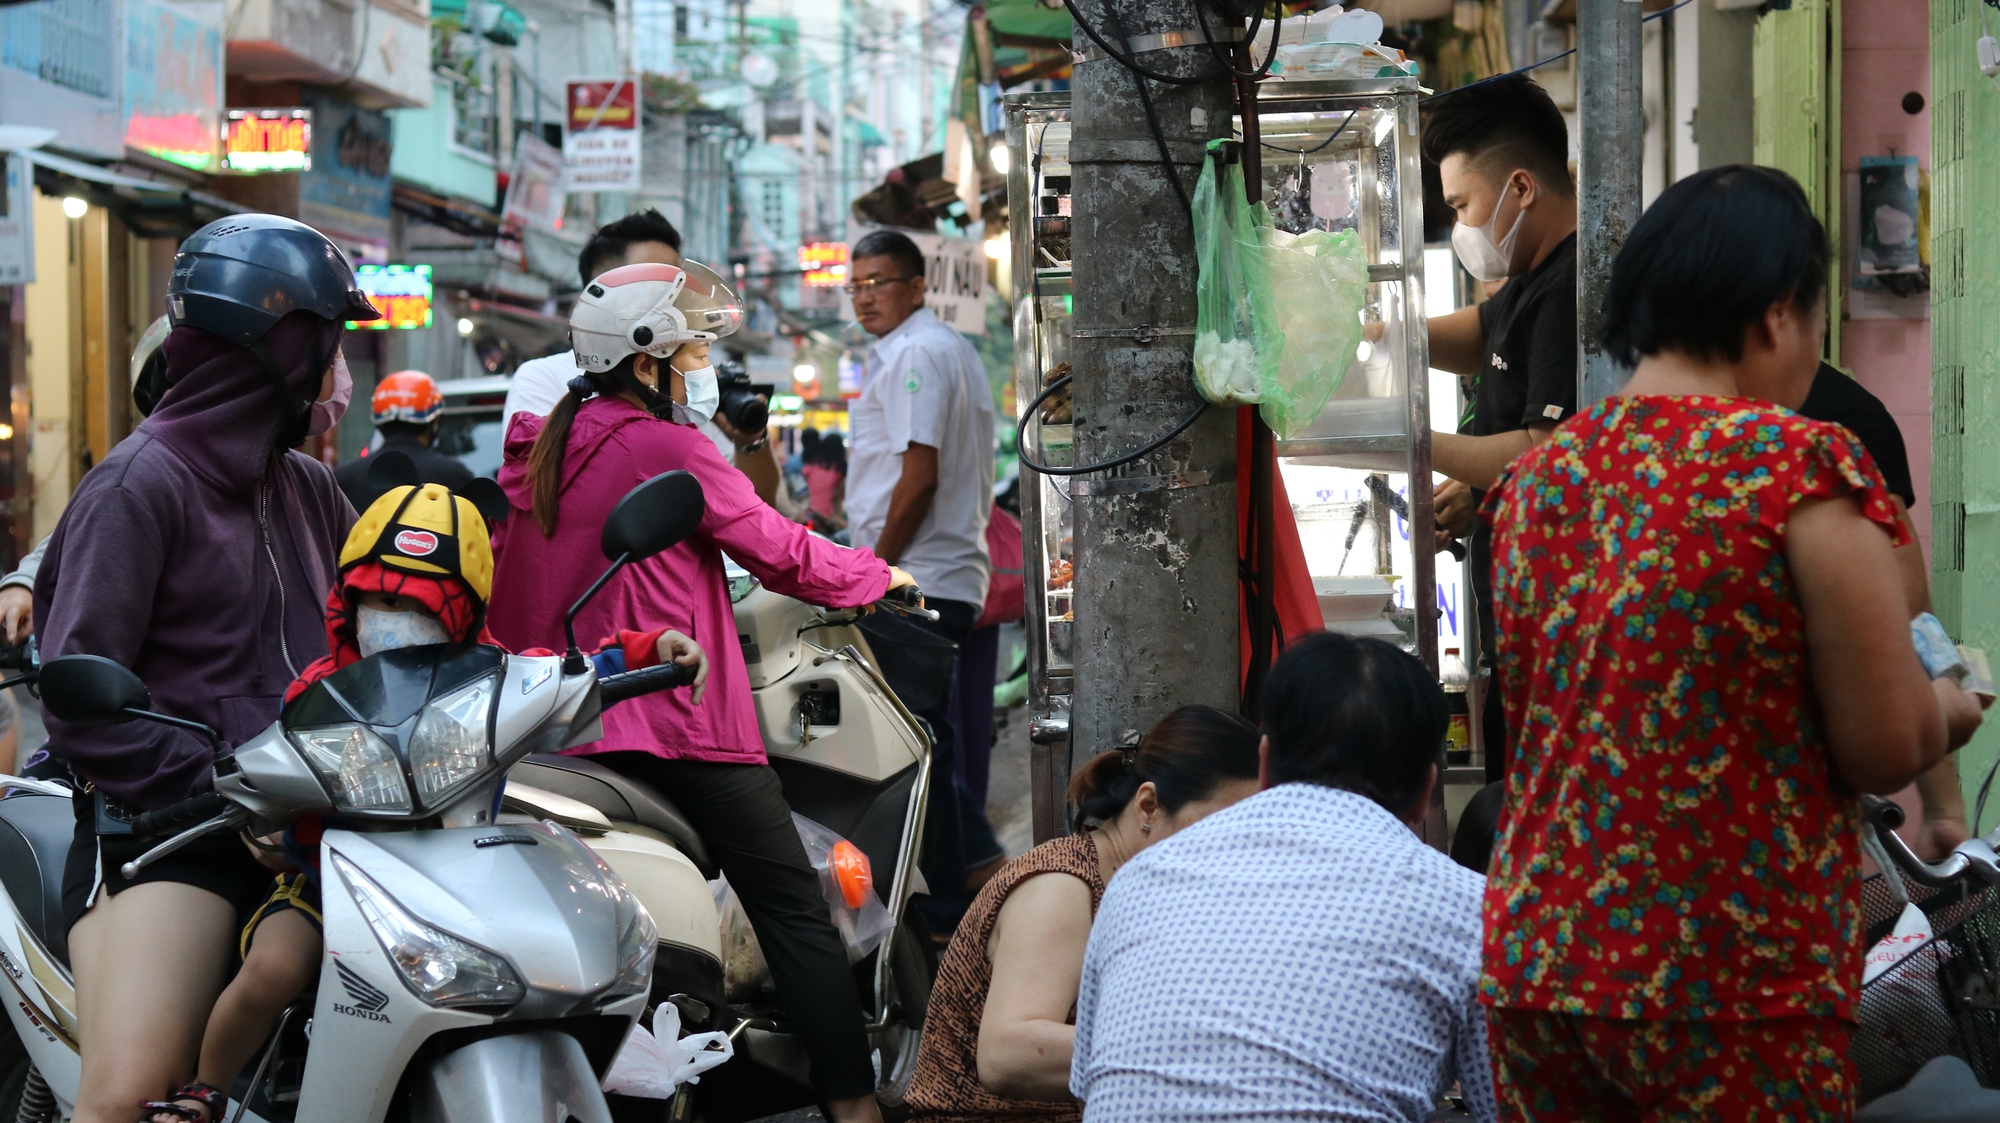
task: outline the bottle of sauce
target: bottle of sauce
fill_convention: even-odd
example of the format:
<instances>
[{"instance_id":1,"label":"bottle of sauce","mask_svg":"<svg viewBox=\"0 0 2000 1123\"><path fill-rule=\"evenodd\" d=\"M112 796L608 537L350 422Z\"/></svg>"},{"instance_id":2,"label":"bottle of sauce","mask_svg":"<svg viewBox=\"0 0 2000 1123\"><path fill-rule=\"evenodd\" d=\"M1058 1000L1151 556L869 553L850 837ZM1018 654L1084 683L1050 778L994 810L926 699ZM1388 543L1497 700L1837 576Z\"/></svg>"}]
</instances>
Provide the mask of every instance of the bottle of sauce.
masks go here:
<instances>
[{"instance_id":1,"label":"bottle of sauce","mask_svg":"<svg viewBox=\"0 0 2000 1123\"><path fill-rule=\"evenodd\" d=\"M1440 682L1445 695L1449 717L1447 737L1447 766L1471 764L1471 732L1468 700L1469 670L1457 648L1447 648L1440 662Z\"/></svg>"}]
</instances>

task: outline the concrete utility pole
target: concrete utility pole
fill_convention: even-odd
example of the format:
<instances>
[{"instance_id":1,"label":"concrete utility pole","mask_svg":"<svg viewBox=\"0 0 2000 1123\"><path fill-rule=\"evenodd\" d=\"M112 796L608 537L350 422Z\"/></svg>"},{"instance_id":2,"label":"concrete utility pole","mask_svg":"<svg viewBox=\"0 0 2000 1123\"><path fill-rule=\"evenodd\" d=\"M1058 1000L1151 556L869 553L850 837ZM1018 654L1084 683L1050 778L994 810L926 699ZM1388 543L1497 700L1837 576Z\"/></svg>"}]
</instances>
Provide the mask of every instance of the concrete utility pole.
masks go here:
<instances>
[{"instance_id":1,"label":"concrete utility pole","mask_svg":"<svg viewBox=\"0 0 2000 1123\"><path fill-rule=\"evenodd\" d=\"M1586 407L1622 387L1631 373L1602 351L1597 342L1602 324L1602 304L1615 256L1641 212L1644 126L1641 98L1642 5L1634 0L1577 0L1579 135L1578 261L1579 407Z\"/></svg>"},{"instance_id":2,"label":"concrete utility pole","mask_svg":"<svg viewBox=\"0 0 2000 1123\"><path fill-rule=\"evenodd\" d=\"M1188 430L1158 451L1115 471L1075 478L1075 678L1072 706L1072 756L1079 761L1145 729L1181 704L1206 703L1234 710L1240 672L1234 410L1210 407ZM1095 57L1074 67L1071 143L1075 464L1098 463L1128 454L1166 433L1200 403L1192 378L1197 267L1184 195L1167 180L1136 77L1117 60L1101 57L1080 30L1074 41ZM1216 72L1217 60L1204 41L1190 0L1078 0L1088 24L1115 47L1129 43L1139 64L1156 73L1190 76ZM1194 87L1146 82L1146 93L1188 197L1192 195L1206 140L1231 134L1232 83L1222 76ZM1218 32L1224 22L1211 10L1208 21Z\"/></svg>"}]
</instances>

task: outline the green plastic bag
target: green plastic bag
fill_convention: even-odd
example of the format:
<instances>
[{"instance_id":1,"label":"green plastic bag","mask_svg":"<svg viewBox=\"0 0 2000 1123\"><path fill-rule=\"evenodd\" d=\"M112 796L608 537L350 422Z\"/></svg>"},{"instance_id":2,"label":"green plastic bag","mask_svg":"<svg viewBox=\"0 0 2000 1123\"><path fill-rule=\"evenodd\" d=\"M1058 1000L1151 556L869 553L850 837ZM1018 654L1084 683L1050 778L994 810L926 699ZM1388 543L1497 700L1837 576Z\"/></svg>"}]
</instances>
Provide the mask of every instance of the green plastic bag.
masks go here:
<instances>
[{"instance_id":1,"label":"green plastic bag","mask_svg":"<svg viewBox=\"0 0 2000 1123\"><path fill-rule=\"evenodd\" d=\"M1191 203L1198 265L1196 334L1194 364L1198 391L1209 401L1232 406L1258 404L1278 376L1284 340L1276 322L1264 250L1264 232L1270 222L1265 208L1248 204L1240 163L1233 157L1234 141L1210 140L1204 166Z\"/></svg>"},{"instance_id":2,"label":"green plastic bag","mask_svg":"<svg viewBox=\"0 0 2000 1123\"><path fill-rule=\"evenodd\" d=\"M1265 225L1263 250L1272 299L1272 318L1283 343L1277 370L1264 381L1259 410L1272 431L1287 439L1304 431L1331 399L1356 356L1363 333L1360 313L1366 298L1367 264L1356 232L1311 230L1296 236Z\"/></svg>"}]
</instances>

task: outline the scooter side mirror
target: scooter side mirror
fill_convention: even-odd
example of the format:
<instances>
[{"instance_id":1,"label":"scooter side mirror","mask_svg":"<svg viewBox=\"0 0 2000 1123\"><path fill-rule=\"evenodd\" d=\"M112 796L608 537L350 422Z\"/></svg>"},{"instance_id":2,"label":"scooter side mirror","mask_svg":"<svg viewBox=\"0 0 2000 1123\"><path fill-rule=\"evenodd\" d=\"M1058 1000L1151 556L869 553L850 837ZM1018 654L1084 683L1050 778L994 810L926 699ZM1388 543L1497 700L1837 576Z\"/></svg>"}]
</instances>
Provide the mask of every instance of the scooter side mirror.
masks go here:
<instances>
[{"instance_id":1,"label":"scooter side mirror","mask_svg":"<svg viewBox=\"0 0 2000 1123\"><path fill-rule=\"evenodd\" d=\"M61 720L75 725L94 726L125 723L149 710L151 703L150 693L142 681L126 667L101 656L79 654L51 659L41 667L38 682L42 701L52 715Z\"/></svg>"},{"instance_id":2,"label":"scooter side mirror","mask_svg":"<svg viewBox=\"0 0 2000 1123\"><path fill-rule=\"evenodd\" d=\"M45 707L56 719L82 726L102 726L142 719L197 733L221 749L219 731L202 723L153 712L149 690L133 672L107 657L79 654L59 657L43 663L38 674L38 690Z\"/></svg>"},{"instance_id":3,"label":"scooter side mirror","mask_svg":"<svg viewBox=\"0 0 2000 1123\"><path fill-rule=\"evenodd\" d=\"M580 674L586 664L575 639L574 622L577 615L625 564L651 557L686 539L699 525L705 513L705 498L699 481L686 470L675 470L653 477L628 492L611 511L601 533L601 550L613 563L565 614L564 625L568 648L563 667L565 674Z\"/></svg>"},{"instance_id":4,"label":"scooter side mirror","mask_svg":"<svg viewBox=\"0 0 2000 1123\"><path fill-rule=\"evenodd\" d=\"M705 497L699 481L688 471L678 470L657 475L634 488L620 500L606 520L601 537L601 552L612 561L637 561L656 555L681 542L695 531L705 514Z\"/></svg>"}]
</instances>

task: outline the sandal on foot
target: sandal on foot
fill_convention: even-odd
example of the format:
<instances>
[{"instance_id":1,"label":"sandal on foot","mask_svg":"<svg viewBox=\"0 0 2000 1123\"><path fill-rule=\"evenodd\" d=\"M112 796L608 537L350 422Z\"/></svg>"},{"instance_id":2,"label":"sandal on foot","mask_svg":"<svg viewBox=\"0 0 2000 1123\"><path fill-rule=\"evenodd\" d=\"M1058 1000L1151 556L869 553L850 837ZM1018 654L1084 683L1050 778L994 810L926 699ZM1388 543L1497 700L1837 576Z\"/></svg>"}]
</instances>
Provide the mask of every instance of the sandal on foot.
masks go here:
<instances>
[{"instance_id":1,"label":"sandal on foot","mask_svg":"<svg viewBox=\"0 0 2000 1123\"><path fill-rule=\"evenodd\" d=\"M217 1123L222 1117L228 1102L227 1093L208 1085L196 1082L185 1086L173 1094L171 1100L157 1101L143 1101L138 1105L148 1113L173 1115L189 1123ZM189 1100L201 1104L205 1111L175 1101Z\"/></svg>"}]
</instances>

